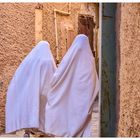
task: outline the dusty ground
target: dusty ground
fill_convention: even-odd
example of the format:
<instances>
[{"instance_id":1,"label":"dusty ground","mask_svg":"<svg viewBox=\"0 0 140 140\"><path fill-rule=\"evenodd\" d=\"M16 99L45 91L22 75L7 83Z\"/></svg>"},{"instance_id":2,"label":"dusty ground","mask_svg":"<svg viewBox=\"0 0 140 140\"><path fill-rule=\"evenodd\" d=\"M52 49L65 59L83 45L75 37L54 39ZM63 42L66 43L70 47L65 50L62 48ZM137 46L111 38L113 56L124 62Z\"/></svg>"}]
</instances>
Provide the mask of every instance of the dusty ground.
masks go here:
<instances>
[{"instance_id":1,"label":"dusty ground","mask_svg":"<svg viewBox=\"0 0 140 140\"><path fill-rule=\"evenodd\" d=\"M18 3L1 3L0 6L0 102L1 100L0 109L0 133L3 133L5 128L5 106L6 92L10 81L15 71L25 56L31 51L35 44L35 8L37 4L38 3L30 3L26 4L26 3L22 4ZM43 40L48 40L51 45L51 49L53 53L54 57L55 55L55 35L54 24L53 9L56 8L60 10L61 9L65 11L67 11L67 4L44 3L43 6ZM67 23L70 22L74 29L75 35L77 34L77 27L78 22L77 17L80 12L81 8L81 4L72 4L72 13L70 17L66 18L62 16L58 18L58 27L61 27L62 21ZM59 29L58 31L59 33L59 43L61 44L62 48L62 50L65 43L63 39L64 35L66 34L60 34L65 31ZM94 9L93 9L89 7L89 9L88 13L90 13L94 14ZM81 12L85 14L85 12L84 8Z\"/></svg>"},{"instance_id":2,"label":"dusty ground","mask_svg":"<svg viewBox=\"0 0 140 140\"><path fill-rule=\"evenodd\" d=\"M140 4L136 3L138 4L121 4L121 10L120 33L119 37L120 41L120 70L119 74L120 86L120 110L118 132L118 136L129 137L134 137L139 136L140 138L140 71L139 73L140 67Z\"/></svg>"}]
</instances>

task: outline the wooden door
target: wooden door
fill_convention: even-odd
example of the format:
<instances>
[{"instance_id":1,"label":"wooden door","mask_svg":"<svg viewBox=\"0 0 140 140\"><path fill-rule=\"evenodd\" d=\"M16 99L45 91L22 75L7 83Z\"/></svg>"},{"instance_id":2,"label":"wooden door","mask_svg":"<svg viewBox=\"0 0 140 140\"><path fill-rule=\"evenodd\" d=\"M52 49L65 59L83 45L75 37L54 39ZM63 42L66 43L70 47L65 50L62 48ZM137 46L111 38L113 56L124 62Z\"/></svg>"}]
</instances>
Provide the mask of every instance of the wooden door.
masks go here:
<instances>
[{"instance_id":1,"label":"wooden door","mask_svg":"<svg viewBox=\"0 0 140 140\"><path fill-rule=\"evenodd\" d=\"M93 16L83 15L79 15L78 20L78 34L84 34L88 36L92 52L95 57L95 52L93 44L94 44L93 41L94 41L93 38L93 32L94 34L93 30L95 26L94 19L93 21Z\"/></svg>"}]
</instances>

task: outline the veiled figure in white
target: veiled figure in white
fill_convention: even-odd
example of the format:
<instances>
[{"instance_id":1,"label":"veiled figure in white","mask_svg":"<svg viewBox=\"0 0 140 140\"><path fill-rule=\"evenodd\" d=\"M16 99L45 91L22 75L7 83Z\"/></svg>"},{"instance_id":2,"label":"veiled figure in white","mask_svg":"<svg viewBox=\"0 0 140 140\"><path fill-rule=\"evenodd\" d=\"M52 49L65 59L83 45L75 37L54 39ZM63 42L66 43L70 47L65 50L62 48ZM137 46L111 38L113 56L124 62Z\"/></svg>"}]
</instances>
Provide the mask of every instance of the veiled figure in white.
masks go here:
<instances>
[{"instance_id":1,"label":"veiled figure in white","mask_svg":"<svg viewBox=\"0 0 140 140\"><path fill-rule=\"evenodd\" d=\"M16 71L12 79L8 88L7 94L6 105L6 133L14 132L15 131L24 128L37 128L44 129L45 117L45 107L47 100L47 90L48 92L50 88L49 86L50 80L52 77L55 71L56 67L49 45L49 43L45 41L40 41L25 58L19 66Z\"/></svg>"},{"instance_id":2,"label":"veiled figure in white","mask_svg":"<svg viewBox=\"0 0 140 140\"><path fill-rule=\"evenodd\" d=\"M50 84L51 88L48 94L48 101L46 105L45 116L45 132L53 134L57 136L70 137L86 137L90 136L91 119L93 104L99 90L99 83L95 65L95 60L91 51L91 49L89 43L88 37L82 34L77 36L76 37L73 42L68 51L63 58L60 64L56 70L53 76Z\"/></svg>"},{"instance_id":3,"label":"veiled figure in white","mask_svg":"<svg viewBox=\"0 0 140 140\"><path fill-rule=\"evenodd\" d=\"M61 137L86 137L90 136L91 118L92 110L94 101L98 93L99 89L99 85L98 78L95 65L95 61L92 53L90 47L88 37L84 35L78 35L74 40L67 53L66 53L58 67L58 69L56 66L47 42L43 41L40 42L23 61L17 70L11 82L7 93L6 112L6 131L7 133L18 130L22 128L37 128L46 133Z\"/></svg>"}]
</instances>

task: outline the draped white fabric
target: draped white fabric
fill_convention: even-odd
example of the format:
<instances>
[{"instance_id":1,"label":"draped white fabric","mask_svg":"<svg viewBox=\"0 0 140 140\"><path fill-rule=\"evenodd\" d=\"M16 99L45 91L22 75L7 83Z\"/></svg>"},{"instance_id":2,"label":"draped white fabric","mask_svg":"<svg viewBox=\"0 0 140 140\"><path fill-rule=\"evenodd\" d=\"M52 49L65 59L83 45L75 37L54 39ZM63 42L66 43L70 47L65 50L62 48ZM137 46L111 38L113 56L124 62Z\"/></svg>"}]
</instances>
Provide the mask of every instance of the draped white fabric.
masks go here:
<instances>
[{"instance_id":1,"label":"draped white fabric","mask_svg":"<svg viewBox=\"0 0 140 140\"><path fill-rule=\"evenodd\" d=\"M59 66L56 70L51 81L51 88L48 94L48 101L46 105L45 116L45 132L53 134L57 136L63 136L67 137L76 136L85 136L90 135L86 132L86 128L89 129L89 125L91 118L91 112L92 112L91 108L99 89L98 77L97 76L95 65L95 61L92 53L90 47L88 37L84 35L78 35L73 42L70 48L66 54L63 58Z\"/></svg>"},{"instance_id":2,"label":"draped white fabric","mask_svg":"<svg viewBox=\"0 0 140 140\"><path fill-rule=\"evenodd\" d=\"M12 80L8 89L7 95L6 110L6 131L7 133L15 131L22 128L31 128L35 127L43 131L57 136L68 137L77 137L90 136L90 130L91 118L92 106L99 89L99 84L95 66L95 61L90 48L88 37L84 35L78 35L73 42L67 53L66 53L57 69L49 47L49 45L47 42L43 41L40 42L23 61L17 70Z\"/></svg>"},{"instance_id":3,"label":"draped white fabric","mask_svg":"<svg viewBox=\"0 0 140 140\"><path fill-rule=\"evenodd\" d=\"M40 126L41 130L44 125L44 119L45 119L44 115L45 107L47 99L46 96L47 96L47 92L49 89L49 81L51 78L54 72L56 67L50 50L49 45L46 41L41 41L41 42L37 44L37 45L26 57L20 65L16 71L10 84L8 89L6 103L6 133L9 133L17 130L23 128L32 128L34 127L39 128Z\"/></svg>"}]
</instances>

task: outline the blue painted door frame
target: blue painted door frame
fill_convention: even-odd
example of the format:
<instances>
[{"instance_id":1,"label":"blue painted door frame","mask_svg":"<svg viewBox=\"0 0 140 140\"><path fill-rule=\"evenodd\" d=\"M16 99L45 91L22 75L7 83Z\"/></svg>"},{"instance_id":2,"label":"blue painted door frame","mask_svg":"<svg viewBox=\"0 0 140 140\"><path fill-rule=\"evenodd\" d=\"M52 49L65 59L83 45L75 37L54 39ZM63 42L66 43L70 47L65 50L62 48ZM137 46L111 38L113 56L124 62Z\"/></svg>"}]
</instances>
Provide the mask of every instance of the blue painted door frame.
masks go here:
<instances>
[{"instance_id":1,"label":"blue painted door frame","mask_svg":"<svg viewBox=\"0 0 140 140\"><path fill-rule=\"evenodd\" d=\"M115 23L116 5L118 4L112 3L103 3L102 6L102 50L102 68L101 93L101 136L106 137L112 137L116 135L116 54L115 27Z\"/></svg>"}]
</instances>

